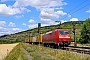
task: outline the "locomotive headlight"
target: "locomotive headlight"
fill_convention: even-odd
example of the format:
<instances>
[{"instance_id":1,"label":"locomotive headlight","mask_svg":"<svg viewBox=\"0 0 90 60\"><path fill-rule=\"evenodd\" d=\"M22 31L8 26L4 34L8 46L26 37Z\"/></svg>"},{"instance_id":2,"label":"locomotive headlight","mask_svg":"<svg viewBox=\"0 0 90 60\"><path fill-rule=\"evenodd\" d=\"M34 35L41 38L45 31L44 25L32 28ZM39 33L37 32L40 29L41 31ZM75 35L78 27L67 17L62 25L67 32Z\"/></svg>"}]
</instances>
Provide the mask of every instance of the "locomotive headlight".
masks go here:
<instances>
[{"instance_id":1,"label":"locomotive headlight","mask_svg":"<svg viewBox=\"0 0 90 60\"><path fill-rule=\"evenodd\" d=\"M68 36L64 37L60 36L58 37L61 38L71 38Z\"/></svg>"},{"instance_id":2,"label":"locomotive headlight","mask_svg":"<svg viewBox=\"0 0 90 60\"><path fill-rule=\"evenodd\" d=\"M71 38L68 36L64 37L67 38Z\"/></svg>"},{"instance_id":3,"label":"locomotive headlight","mask_svg":"<svg viewBox=\"0 0 90 60\"><path fill-rule=\"evenodd\" d=\"M59 38L63 38L65 37L59 36Z\"/></svg>"}]
</instances>

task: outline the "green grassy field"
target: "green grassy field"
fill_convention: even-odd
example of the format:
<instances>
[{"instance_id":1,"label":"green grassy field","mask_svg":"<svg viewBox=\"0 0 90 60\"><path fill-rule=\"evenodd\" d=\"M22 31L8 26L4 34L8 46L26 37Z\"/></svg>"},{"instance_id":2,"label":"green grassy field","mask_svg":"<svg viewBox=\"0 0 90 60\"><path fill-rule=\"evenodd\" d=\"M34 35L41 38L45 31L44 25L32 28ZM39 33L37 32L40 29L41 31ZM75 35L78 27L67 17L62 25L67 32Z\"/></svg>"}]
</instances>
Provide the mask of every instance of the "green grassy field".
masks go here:
<instances>
[{"instance_id":1,"label":"green grassy field","mask_svg":"<svg viewBox=\"0 0 90 60\"><path fill-rule=\"evenodd\" d=\"M22 44L22 45L30 54L33 58L33 60L90 60L90 56L89 56L82 54L73 53L70 51L64 51L56 49L52 49L52 48L45 47L38 45L32 45L25 43Z\"/></svg>"},{"instance_id":2,"label":"green grassy field","mask_svg":"<svg viewBox=\"0 0 90 60\"><path fill-rule=\"evenodd\" d=\"M20 44L18 44L7 56L2 60L28 60L28 59L23 50Z\"/></svg>"}]
</instances>

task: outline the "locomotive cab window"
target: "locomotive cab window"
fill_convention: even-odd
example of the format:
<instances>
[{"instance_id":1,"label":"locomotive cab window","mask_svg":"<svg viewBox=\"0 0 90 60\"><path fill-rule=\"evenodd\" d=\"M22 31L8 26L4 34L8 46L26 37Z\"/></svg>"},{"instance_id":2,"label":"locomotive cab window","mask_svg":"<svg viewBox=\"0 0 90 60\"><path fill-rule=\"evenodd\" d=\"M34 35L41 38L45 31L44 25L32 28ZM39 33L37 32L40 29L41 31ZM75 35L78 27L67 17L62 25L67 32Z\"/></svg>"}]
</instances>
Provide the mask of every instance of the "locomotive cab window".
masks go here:
<instances>
[{"instance_id":1,"label":"locomotive cab window","mask_svg":"<svg viewBox=\"0 0 90 60\"><path fill-rule=\"evenodd\" d=\"M68 34L68 31L59 30L59 34Z\"/></svg>"}]
</instances>

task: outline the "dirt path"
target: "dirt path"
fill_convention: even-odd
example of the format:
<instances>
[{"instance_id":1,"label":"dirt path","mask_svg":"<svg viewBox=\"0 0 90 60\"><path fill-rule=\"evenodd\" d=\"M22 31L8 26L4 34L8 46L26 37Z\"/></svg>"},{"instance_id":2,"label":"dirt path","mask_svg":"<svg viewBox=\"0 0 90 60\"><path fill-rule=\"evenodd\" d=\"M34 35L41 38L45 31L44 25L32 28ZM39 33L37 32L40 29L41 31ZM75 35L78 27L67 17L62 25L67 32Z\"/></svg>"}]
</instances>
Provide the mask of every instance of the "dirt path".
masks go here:
<instances>
[{"instance_id":1,"label":"dirt path","mask_svg":"<svg viewBox=\"0 0 90 60\"><path fill-rule=\"evenodd\" d=\"M33 60L33 57L31 56L30 55L23 47L23 50L25 53L28 59L29 60Z\"/></svg>"},{"instance_id":2,"label":"dirt path","mask_svg":"<svg viewBox=\"0 0 90 60\"><path fill-rule=\"evenodd\" d=\"M4 60L2 59L7 56L7 54L19 43L14 43L16 44L0 44L0 60Z\"/></svg>"}]
</instances>

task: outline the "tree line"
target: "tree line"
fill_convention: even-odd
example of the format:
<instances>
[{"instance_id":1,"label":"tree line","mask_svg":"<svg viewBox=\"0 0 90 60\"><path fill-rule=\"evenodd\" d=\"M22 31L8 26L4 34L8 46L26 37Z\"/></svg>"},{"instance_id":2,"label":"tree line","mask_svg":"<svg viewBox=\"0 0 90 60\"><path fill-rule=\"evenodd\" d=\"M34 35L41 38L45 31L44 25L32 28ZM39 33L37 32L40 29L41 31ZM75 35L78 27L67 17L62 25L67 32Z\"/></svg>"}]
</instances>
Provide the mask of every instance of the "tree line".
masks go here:
<instances>
[{"instance_id":1,"label":"tree line","mask_svg":"<svg viewBox=\"0 0 90 60\"><path fill-rule=\"evenodd\" d=\"M83 27L82 28L80 37L79 42L82 44L90 43L90 18L88 18L88 20L87 18L83 24Z\"/></svg>"}]
</instances>

